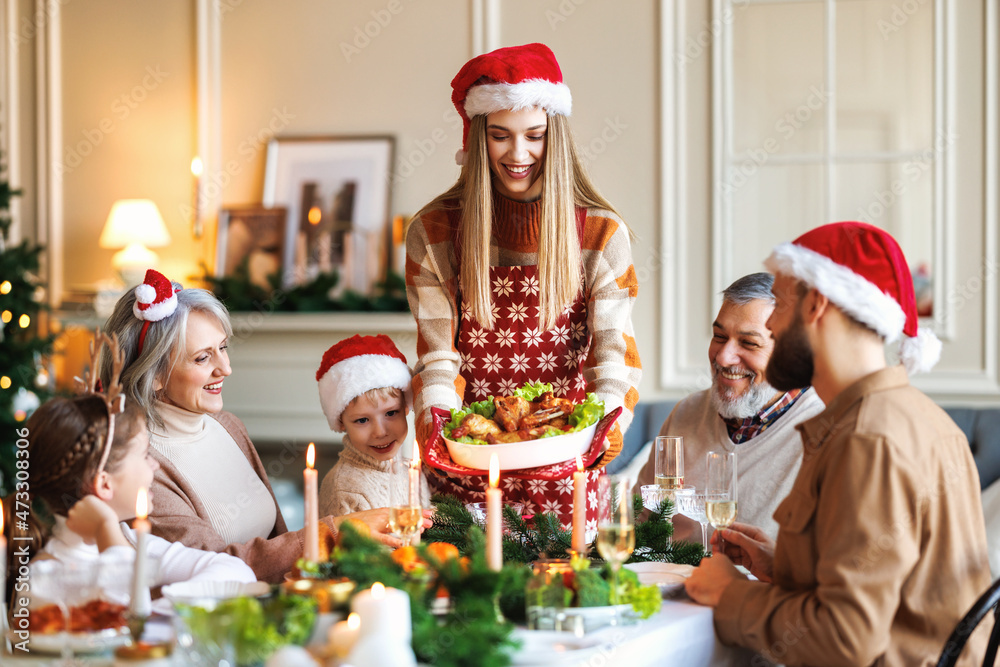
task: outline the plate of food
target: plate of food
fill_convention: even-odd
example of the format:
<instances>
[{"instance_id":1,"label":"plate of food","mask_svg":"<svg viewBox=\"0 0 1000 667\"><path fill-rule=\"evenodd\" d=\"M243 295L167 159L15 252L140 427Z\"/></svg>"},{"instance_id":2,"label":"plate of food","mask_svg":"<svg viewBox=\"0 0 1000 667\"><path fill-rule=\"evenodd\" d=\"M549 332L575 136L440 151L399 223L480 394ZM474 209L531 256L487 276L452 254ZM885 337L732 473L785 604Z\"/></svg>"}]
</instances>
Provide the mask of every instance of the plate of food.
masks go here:
<instances>
[{"instance_id":1,"label":"plate of food","mask_svg":"<svg viewBox=\"0 0 1000 667\"><path fill-rule=\"evenodd\" d=\"M452 459L456 464L480 470L488 470L491 456L497 454L500 470L517 470L554 464L569 460L589 449L599 421L604 415L604 403L590 392L580 404L555 396L551 385L546 383L528 383L508 396L494 397L474 403L460 410L452 410L450 421L445 424L442 433Z\"/></svg>"},{"instance_id":2,"label":"plate of food","mask_svg":"<svg viewBox=\"0 0 1000 667\"><path fill-rule=\"evenodd\" d=\"M78 654L103 652L126 644L131 641L125 618L127 606L102 599L95 599L80 605L69 607L70 632L64 632L65 622L63 611L58 605L49 604L29 610L28 622L31 629L29 644L30 650L48 654L59 654L64 647ZM23 637L11 630L9 637L13 643L24 641Z\"/></svg>"},{"instance_id":3,"label":"plate of food","mask_svg":"<svg viewBox=\"0 0 1000 667\"><path fill-rule=\"evenodd\" d=\"M641 585L656 585L664 597L669 597L677 594L684 590L684 583L695 567L690 565L656 562L638 562L626 564L624 567L635 573Z\"/></svg>"}]
</instances>

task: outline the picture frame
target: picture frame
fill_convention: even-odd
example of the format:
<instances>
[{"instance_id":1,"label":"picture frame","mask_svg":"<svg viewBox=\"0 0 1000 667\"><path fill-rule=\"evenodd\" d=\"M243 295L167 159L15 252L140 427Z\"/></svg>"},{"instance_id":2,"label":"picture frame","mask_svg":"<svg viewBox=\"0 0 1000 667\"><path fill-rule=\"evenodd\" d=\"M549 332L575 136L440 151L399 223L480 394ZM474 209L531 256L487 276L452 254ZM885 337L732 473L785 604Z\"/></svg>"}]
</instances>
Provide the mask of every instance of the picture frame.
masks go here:
<instances>
[{"instance_id":1,"label":"picture frame","mask_svg":"<svg viewBox=\"0 0 1000 667\"><path fill-rule=\"evenodd\" d=\"M338 291L350 289L363 294L370 294L374 284L385 278L388 260L387 255L391 243L390 178L394 149L394 137L387 135L354 136L275 137L268 142L263 200L265 207L285 207L288 212L285 232L283 286L287 288L311 282L321 274L335 271L339 274Z\"/></svg>"},{"instance_id":2,"label":"picture frame","mask_svg":"<svg viewBox=\"0 0 1000 667\"><path fill-rule=\"evenodd\" d=\"M222 208L219 213L216 243L215 275L220 278L234 276L242 263L246 260L250 283L270 290L268 276L284 269L287 218L288 210L284 207L270 207L254 204Z\"/></svg>"}]
</instances>

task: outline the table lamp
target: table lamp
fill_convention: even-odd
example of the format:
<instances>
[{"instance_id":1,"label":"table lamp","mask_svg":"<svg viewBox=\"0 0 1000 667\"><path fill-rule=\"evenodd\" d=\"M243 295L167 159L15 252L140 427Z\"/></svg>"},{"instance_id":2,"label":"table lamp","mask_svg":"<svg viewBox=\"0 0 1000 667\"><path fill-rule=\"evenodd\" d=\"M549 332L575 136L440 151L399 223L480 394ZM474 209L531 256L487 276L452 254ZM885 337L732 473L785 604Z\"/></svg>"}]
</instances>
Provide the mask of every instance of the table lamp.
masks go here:
<instances>
[{"instance_id":1,"label":"table lamp","mask_svg":"<svg viewBox=\"0 0 1000 667\"><path fill-rule=\"evenodd\" d=\"M124 199L115 202L105 224L99 242L100 247L112 249L121 248L112 258L112 265L128 287L142 283L146 269L156 267L158 256L148 248L167 246L171 240L161 215L155 203L148 199Z\"/></svg>"}]
</instances>

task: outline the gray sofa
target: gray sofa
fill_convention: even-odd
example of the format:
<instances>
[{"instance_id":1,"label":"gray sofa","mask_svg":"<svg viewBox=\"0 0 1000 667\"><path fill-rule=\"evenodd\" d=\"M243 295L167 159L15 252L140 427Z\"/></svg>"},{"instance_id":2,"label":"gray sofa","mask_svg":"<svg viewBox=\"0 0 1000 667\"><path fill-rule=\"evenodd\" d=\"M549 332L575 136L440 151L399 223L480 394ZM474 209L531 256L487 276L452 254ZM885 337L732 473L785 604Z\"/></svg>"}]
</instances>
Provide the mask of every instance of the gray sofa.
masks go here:
<instances>
[{"instance_id":1,"label":"gray sofa","mask_svg":"<svg viewBox=\"0 0 1000 667\"><path fill-rule=\"evenodd\" d=\"M1000 478L1000 408L979 408L945 407L946 411L963 431L968 439L979 471L982 488L986 488ZM635 457L644 451L645 445L655 437L676 403L675 399L655 401L640 402L636 407L633 421L624 439L623 451L608 467L608 473L615 473L630 467Z\"/></svg>"}]
</instances>

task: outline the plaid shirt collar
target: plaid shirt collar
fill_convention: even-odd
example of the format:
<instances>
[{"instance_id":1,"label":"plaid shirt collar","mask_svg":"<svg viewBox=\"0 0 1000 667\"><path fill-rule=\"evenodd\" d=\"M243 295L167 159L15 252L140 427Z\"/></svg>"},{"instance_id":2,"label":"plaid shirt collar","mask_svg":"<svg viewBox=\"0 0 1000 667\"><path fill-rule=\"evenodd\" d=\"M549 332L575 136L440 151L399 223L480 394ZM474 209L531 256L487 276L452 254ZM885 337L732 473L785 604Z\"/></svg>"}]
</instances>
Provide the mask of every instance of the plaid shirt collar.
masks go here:
<instances>
[{"instance_id":1,"label":"plaid shirt collar","mask_svg":"<svg viewBox=\"0 0 1000 667\"><path fill-rule=\"evenodd\" d=\"M807 388L791 390L782 395L780 399L757 414L744 419L724 419L731 441L735 444L746 442L763 432L791 407Z\"/></svg>"}]
</instances>

